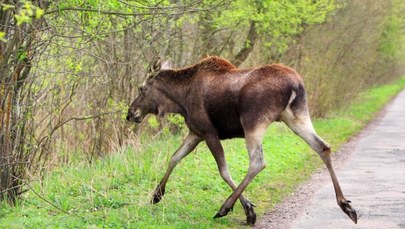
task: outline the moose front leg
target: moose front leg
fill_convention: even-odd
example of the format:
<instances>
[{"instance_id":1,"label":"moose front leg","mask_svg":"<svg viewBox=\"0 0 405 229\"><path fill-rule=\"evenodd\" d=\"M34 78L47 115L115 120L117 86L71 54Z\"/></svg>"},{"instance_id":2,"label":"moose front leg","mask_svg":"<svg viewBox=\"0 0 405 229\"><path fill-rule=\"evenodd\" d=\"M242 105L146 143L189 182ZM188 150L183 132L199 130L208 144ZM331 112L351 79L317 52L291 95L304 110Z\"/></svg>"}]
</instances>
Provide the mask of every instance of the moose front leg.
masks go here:
<instances>
[{"instance_id":1,"label":"moose front leg","mask_svg":"<svg viewBox=\"0 0 405 229\"><path fill-rule=\"evenodd\" d=\"M185 157L191 152L194 150L197 145L201 142L201 138L194 134L195 133L190 132L184 140L182 144L179 148L172 156L170 160L168 168L164 176L156 188L153 194L153 197L151 201L154 204L158 203L162 198L165 192L165 187L168 180L174 168L178 163L179 161Z\"/></svg>"}]
</instances>

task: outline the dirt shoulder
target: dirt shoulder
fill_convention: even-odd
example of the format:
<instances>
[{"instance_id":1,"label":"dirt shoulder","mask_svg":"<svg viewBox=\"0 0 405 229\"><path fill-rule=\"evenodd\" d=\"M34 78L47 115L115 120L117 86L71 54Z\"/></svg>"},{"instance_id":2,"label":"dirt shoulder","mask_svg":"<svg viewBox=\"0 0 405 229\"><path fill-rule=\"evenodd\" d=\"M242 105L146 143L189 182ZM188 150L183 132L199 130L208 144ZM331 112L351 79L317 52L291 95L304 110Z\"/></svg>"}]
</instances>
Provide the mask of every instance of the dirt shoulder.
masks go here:
<instances>
[{"instance_id":1,"label":"dirt shoulder","mask_svg":"<svg viewBox=\"0 0 405 229\"><path fill-rule=\"evenodd\" d=\"M291 223L301 215L306 207L310 204L317 190L318 190L327 183L331 182L329 174L326 168L322 168L312 175L310 180L302 184L288 197L281 203L276 206L273 210L267 213L258 220L255 227L260 228L275 228L279 229L286 228L291 228ZM340 150L334 153L333 157L334 169L340 169L351 156L356 146L356 140L362 135L358 135L350 139L350 141L343 146ZM331 194L333 195L333 190L331 190Z\"/></svg>"}]
</instances>

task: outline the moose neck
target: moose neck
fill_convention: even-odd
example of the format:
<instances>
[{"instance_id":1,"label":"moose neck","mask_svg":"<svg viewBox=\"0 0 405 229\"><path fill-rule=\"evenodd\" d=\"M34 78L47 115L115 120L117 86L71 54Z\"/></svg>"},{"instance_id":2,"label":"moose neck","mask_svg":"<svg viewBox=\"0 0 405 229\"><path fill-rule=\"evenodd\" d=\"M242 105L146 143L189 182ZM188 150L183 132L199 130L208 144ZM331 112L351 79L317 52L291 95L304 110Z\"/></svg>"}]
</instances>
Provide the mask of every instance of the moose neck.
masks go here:
<instances>
[{"instance_id":1,"label":"moose neck","mask_svg":"<svg viewBox=\"0 0 405 229\"><path fill-rule=\"evenodd\" d=\"M163 70L162 74L159 74L158 78L156 79L159 92L161 93L161 99L159 107L159 115L163 115L166 113L176 113L186 117L187 113L185 106L189 82L191 81L194 72L187 69L182 69L180 70Z\"/></svg>"}]
</instances>

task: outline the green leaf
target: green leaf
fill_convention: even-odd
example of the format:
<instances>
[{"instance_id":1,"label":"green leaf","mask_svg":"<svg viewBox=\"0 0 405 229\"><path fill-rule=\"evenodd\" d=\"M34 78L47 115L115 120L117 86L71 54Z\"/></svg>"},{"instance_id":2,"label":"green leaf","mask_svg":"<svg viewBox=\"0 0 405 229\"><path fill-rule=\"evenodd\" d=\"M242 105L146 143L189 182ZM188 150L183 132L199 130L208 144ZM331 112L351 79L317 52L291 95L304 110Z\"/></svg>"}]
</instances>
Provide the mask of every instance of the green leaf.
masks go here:
<instances>
[{"instance_id":1,"label":"green leaf","mask_svg":"<svg viewBox=\"0 0 405 229\"><path fill-rule=\"evenodd\" d=\"M10 9L14 9L15 7L15 6L8 4L1 4L3 9L3 11L9 10Z\"/></svg>"},{"instance_id":2,"label":"green leaf","mask_svg":"<svg viewBox=\"0 0 405 229\"><path fill-rule=\"evenodd\" d=\"M30 17L24 14L20 14L22 15L14 15L15 18L17 22L18 27L19 26L24 23L29 22L31 20Z\"/></svg>"},{"instance_id":3,"label":"green leaf","mask_svg":"<svg viewBox=\"0 0 405 229\"><path fill-rule=\"evenodd\" d=\"M5 32L1 32L0 30L0 41L5 42L6 42L6 39L4 38L6 34Z\"/></svg>"},{"instance_id":4,"label":"green leaf","mask_svg":"<svg viewBox=\"0 0 405 229\"><path fill-rule=\"evenodd\" d=\"M35 16L37 19L41 18L44 14L45 11L42 9L38 7L39 8L36 8L35 12Z\"/></svg>"},{"instance_id":5,"label":"green leaf","mask_svg":"<svg viewBox=\"0 0 405 229\"><path fill-rule=\"evenodd\" d=\"M23 53L22 51L18 57L19 61L24 61L27 57L27 51L23 51Z\"/></svg>"}]
</instances>

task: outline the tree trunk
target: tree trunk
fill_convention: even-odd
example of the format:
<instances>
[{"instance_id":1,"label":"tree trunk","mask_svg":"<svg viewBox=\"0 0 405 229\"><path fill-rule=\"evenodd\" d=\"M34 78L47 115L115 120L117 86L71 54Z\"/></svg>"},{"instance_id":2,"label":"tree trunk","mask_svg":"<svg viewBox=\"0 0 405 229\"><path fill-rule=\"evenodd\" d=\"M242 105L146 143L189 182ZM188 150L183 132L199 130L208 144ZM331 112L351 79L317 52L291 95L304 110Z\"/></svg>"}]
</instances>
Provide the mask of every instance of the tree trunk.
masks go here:
<instances>
[{"instance_id":1,"label":"tree trunk","mask_svg":"<svg viewBox=\"0 0 405 229\"><path fill-rule=\"evenodd\" d=\"M22 90L29 94L30 87L23 87L33 79L28 78L31 68L31 61L36 53L34 49L37 39L37 31L41 29L42 19L34 19L29 23L18 25L15 21L14 15L18 10L20 2L8 1L5 3L15 5L14 9L5 10L0 10L0 31L4 31L7 35L7 42L0 41L0 180L0 200L7 199L10 203L14 203L18 195L22 193L22 186L25 175L25 167L30 166L26 159L30 156L25 152L27 136L24 135L28 132L25 129L29 121L25 114L31 109L31 104L28 100L21 104L22 96ZM43 3L42 1L32 1L34 5L39 5Z\"/></svg>"},{"instance_id":2,"label":"tree trunk","mask_svg":"<svg viewBox=\"0 0 405 229\"><path fill-rule=\"evenodd\" d=\"M242 48L235 56L232 60L232 63L237 66L240 66L247 58L252 51L254 47L256 40L257 42L258 36L256 26L256 22L252 20L250 23L250 26L247 37Z\"/></svg>"}]
</instances>

